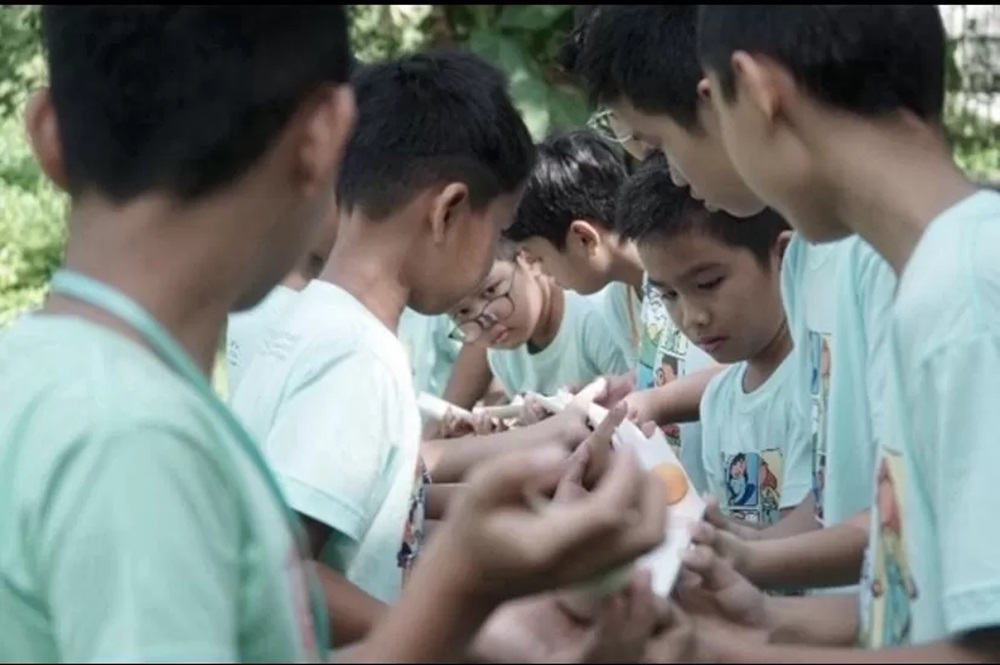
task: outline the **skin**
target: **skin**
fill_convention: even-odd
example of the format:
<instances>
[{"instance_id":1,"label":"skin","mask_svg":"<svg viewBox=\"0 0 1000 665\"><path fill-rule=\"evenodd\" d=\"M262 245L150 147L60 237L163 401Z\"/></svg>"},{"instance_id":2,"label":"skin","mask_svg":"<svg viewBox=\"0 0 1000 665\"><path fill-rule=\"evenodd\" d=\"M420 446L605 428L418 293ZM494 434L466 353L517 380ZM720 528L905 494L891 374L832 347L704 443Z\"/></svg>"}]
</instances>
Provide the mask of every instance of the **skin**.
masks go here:
<instances>
[{"instance_id":1,"label":"skin","mask_svg":"<svg viewBox=\"0 0 1000 665\"><path fill-rule=\"evenodd\" d=\"M955 165L939 129L905 112L879 122L825 107L804 93L787 70L774 62L736 51L730 60L736 76L736 101L723 100L716 76L711 75L711 89L726 150L746 183L763 199L784 215L805 237L815 242L828 241L857 232L889 262L900 275L927 225L942 212L976 190ZM848 647L830 648L819 646L768 646L750 651L736 641L712 638L716 658L724 662L840 662L990 662L1000 656L996 627L971 635L956 635L927 644L870 651ZM837 617L829 611L812 611L807 599L785 599L794 610L785 614L798 634L812 636Z\"/></svg>"}]
</instances>

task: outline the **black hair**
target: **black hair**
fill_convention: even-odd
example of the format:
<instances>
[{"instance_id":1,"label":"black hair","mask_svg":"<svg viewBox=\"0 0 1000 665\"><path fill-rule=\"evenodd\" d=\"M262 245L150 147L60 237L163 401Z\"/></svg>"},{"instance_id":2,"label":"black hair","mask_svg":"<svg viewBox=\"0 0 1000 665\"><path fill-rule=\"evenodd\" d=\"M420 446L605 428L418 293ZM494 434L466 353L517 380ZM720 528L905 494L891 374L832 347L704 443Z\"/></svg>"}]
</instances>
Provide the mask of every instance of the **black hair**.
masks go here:
<instances>
[{"instance_id":1,"label":"black hair","mask_svg":"<svg viewBox=\"0 0 1000 665\"><path fill-rule=\"evenodd\" d=\"M666 115L688 131L699 131L697 86L703 75L696 53L698 5L602 5L593 10L577 28L562 53L564 64L584 80L590 103L606 105L624 100L641 112L656 115Z\"/></svg>"},{"instance_id":2,"label":"black hair","mask_svg":"<svg viewBox=\"0 0 1000 665\"><path fill-rule=\"evenodd\" d=\"M654 153L622 187L617 208L616 223L619 232L624 238L633 240L639 244L663 241L684 233L698 232L713 236L729 246L748 249L761 264L766 266L779 234L791 228L781 216L769 208L749 218L737 218L722 211L708 211L703 203L691 197L689 188L675 185L671 179L668 165L661 153Z\"/></svg>"},{"instance_id":3,"label":"black hair","mask_svg":"<svg viewBox=\"0 0 1000 665\"><path fill-rule=\"evenodd\" d=\"M353 79L358 105L358 117L355 131L347 147L337 190L338 204L348 211L358 206L372 220L381 220L413 199L422 190L438 182L455 181L468 184L471 205L479 210L500 195L515 192L524 183L535 162L535 149L530 134L507 92L506 80L500 71L473 53L456 50L437 50L363 67Z\"/></svg>"},{"instance_id":4,"label":"black hair","mask_svg":"<svg viewBox=\"0 0 1000 665\"><path fill-rule=\"evenodd\" d=\"M347 82L352 61L346 15L342 5L289 6L42 5L42 31L68 189L74 197L90 189L121 203L153 190L160 191L186 202L227 186L247 171L271 146L306 99L324 87Z\"/></svg>"},{"instance_id":5,"label":"black hair","mask_svg":"<svg viewBox=\"0 0 1000 665\"><path fill-rule=\"evenodd\" d=\"M945 87L945 31L939 9L934 5L703 5L700 10L698 54L705 68L717 75L725 100L732 101L735 96L735 77L731 64L732 53L741 51L764 56L787 68L797 83L816 99L835 108L870 117L882 116L904 110L910 111L925 121L938 122L942 115Z\"/></svg>"},{"instance_id":6,"label":"black hair","mask_svg":"<svg viewBox=\"0 0 1000 665\"><path fill-rule=\"evenodd\" d=\"M551 136L538 145L538 161L528 180L513 223L503 234L507 238L518 243L537 235L562 250L569 227L574 220L585 220L605 229L613 230L618 191L627 177L625 166L620 150L593 130L576 130Z\"/></svg>"}]
</instances>

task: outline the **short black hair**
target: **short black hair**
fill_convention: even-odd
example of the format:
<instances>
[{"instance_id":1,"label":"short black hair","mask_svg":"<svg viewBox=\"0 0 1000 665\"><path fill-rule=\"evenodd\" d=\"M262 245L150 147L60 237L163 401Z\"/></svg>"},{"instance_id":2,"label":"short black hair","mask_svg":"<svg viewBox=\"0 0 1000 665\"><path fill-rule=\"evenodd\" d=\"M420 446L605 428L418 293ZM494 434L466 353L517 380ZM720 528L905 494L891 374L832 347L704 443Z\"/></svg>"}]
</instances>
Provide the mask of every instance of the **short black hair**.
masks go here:
<instances>
[{"instance_id":1,"label":"short black hair","mask_svg":"<svg viewBox=\"0 0 1000 665\"><path fill-rule=\"evenodd\" d=\"M467 183L473 208L485 207L499 195L515 192L523 184L535 163L535 148L530 134L508 93L504 75L476 54L447 48L364 66L353 79L358 105L358 118L354 133L347 147L337 188L338 204L345 210L360 209L372 220L381 220L413 199L421 190L441 181L457 181Z\"/></svg>"},{"instance_id":2,"label":"short black hair","mask_svg":"<svg viewBox=\"0 0 1000 665\"><path fill-rule=\"evenodd\" d=\"M42 5L42 31L69 192L75 196L90 189L121 203L155 190L186 202L216 191L244 174L271 146L305 99L325 86L346 83L352 61L346 14L342 5L289 6Z\"/></svg>"},{"instance_id":3,"label":"short black hair","mask_svg":"<svg viewBox=\"0 0 1000 665\"><path fill-rule=\"evenodd\" d=\"M906 109L928 122L939 122L942 116L945 90L945 31L938 6L928 5L701 5L698 26L698 53L703 66L718 77L725 100L732 101L735 96L735 76L731 66L731 55L738 50L764 56L787 68L798 84L816 99L835 108L870 117L880 117Z\"/></svg>"},{"instance_id":4,"label":"short black hair","mask_svg":"<svg viewBox=\"0 0 1000 665\"><path fill-rule=\"evenodd\" d=\"M577 130L553 135L538 145L538 161L527 182L514 222L503 235L510 240L520 242L532 237L541 237L562 250L570 224L576 220L585 220L607 230L614 230L614 218L618 192L627 176L624 160L619 149L593 130Z\"/></svg>"},{"instance_id":5,"label":"short black hair","mask_svg":"<svg viewBox=\"0 0 1000 665\"><path fill-rule=\"evenodd\" d=\"M653 115L666 115L687 131L699 131L697 85L703 77L696 50L698 5L601 5L590 13L574 34L570 45L563 49L563 60L583 81L592 104L613 104L622 100L626 101L639 111Z\"/></svg>"},{"instance_id":6,"label":"short black hair","mask_svg":"<svg viewBox=\"0 0 1000 665\"><path fill-rule=\"evenodd\" d=\"M699 232L715 237L728 246L748 249L761 264L766 266L779 234L791 228L781 216L769 208L749 218L741 219L722 211L708 211L703 203L691 197L689 188L675 185L671 179L668 165L662 154L654 153L624 185L619 196L616 220L619 232L624 238L633 240L639 244L663 241L684 233Z\"/></svg>"}]
</instances>

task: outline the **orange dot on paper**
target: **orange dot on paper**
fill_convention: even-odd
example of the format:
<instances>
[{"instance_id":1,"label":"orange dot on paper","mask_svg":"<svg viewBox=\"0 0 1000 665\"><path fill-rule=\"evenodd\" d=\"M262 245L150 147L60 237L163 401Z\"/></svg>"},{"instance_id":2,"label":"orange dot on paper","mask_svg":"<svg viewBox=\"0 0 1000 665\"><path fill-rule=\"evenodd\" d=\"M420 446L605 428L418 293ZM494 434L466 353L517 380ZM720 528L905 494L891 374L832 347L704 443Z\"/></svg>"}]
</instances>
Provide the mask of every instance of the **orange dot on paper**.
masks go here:
<instances>
[{"instance_id":1,"label":"orange dot on paper","mask_svg":"<svg viewBox=\"0 0 1000 665\"><path fill-rule=\"evenodd\" d=\"M665 492L665 498L667 505L674 505L680 502L686 495L689 489L689 482L682 468L678 465L670 463L663 463L654 467L651 472L659 478L663 485Z\"/></svg>"}]
</instances>

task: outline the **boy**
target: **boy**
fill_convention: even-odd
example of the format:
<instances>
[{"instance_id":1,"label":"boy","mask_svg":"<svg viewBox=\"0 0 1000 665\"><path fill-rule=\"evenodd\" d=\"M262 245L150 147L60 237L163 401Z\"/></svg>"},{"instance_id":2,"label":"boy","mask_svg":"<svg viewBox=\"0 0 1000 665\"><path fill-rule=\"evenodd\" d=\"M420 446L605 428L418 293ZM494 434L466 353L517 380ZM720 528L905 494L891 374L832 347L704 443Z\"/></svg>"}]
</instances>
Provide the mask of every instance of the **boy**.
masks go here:
<instances>
[{"instance_id":1,"label":"boy","mask_svg":"<svg viewBox=\"0 0 1000 665\"><path fill-rule=\"evenodd\" d=\"M707 70L728 153L744 178L760 196L784 212L802 234L814 241L831 240L856 232L869 241L899 276L899 288L892 306L893 331L884 434L880 441L869 541L857 610L842 618L809 611L818 607L799 600L796 613L784 615L785 629L796 630L804 643L849 645L858 639L867 652L802 647L759 649L757 657L807 663L821 656L838 662L987 661L996 660L1000 575L998 547L987 528L993 485L989 472L1000 422L994 399L1000 391L1000 281L996 269L1000 239L1000 195L978 190L955 165L941 127L944 92L945 32L937 6L825 6L701 7L699 55ZM720 647L727 662L742 662L738 648Z\"/></svg>"},{"instance_id":2,"label":"boy","mask_svg":"<svg viewBox=\"0 0 1000 665\"><path fill-rule=\"evenodd\" d=\"M318 275L335 242L337 209L334 205L328 218L320 228L316 242L290 273L255 307L247 311L230 314L226 328L226 373L228 392L232 396L242 379L244 369L249 364L270 327L278 321L292 299L312 279Z\"/></svg>"},{"instance_id":3,"label":"boy","mask_svg":"<svg viewBox=\"0 0 1000 665\"><path fill-rule=\"evenodd\" d=\"M788 226L778 215L767 209L742 223L724 212L709 212L684 189L671 183L664 159L650 159L621 189L616 221L623 237L636 243L652 285L661 292L671 318L678 323L683 333L728 368L711 379L701 404L702 464L710 491L723 498L723 513L757 528L772 527L803 502L811 490L812 458L809 433L796 389L791 341L780 296L780 262ZM813 519L810 505L792 519L782 519L779 527L764 530L770 538L795 530L794 522Z\"/></svg>"},{"instance_id":4,"label":"boy","mask_svg":"<svg viewBox=\"0 0 1000 665\"><path fill-rule=\"evenodd\" d=\"M627 374L609 378L609 392L614 400L639 390L628 398L640 423L650 418L662 424L678 448L698 490L705 489L701 476L699 426L695 423L673 425L673 420L696 420L702 386L718 369L709 369L697 380L695 402L689 409L655 410L644 406L662 392L674 397L671 380L677 376L687 354L675 346L682 340L669 320L658 293L648 287L634 244L623 240L613 226L618 191L627 177L620 157L605 140L591 132L578 132L553 136L539 146L539 162L528 181L514 224L504 234L521 245L531 258L538 258L542 269L567 286L585 294L596 294L609 304L607 317L635 360ZM706 354L695 348L690 355L695 367L713 364Z\"/></svg>"},{"instance_id":5,"label":"boy","mask_svg":"<svg viewBox=\"0 0 1000 665\"><path fill-rule=\"evenodd\" d=\"M628 363L593 303L575 292L565 291L551 278L539 274L536 267L524 258L512 242L504 240L498 244L496 258L488 275L474 294L459 301L449 312L455 326L453 337L466 344L488 347L487 356L492 373L504 387L509 396L526 392L551 395L568 384L586 385L605 374L619 374L628 370Z\"/></svg>"},{"instance_id":6,"label":"boy","mask_svg":"<svg viewBox=\"0 0 1000 665\"><path fill-rule=\"evenodd\" d=\"M801 389L813 418L815 504L826 525L843 525L833 531L749 545L761 561L758 581L803 586L849 583L860 563L866 534L857 525L866 524L869 501L880 408L877 396L884 392L888 320L884 313L895 285L891 271L864 241L851 239L832 247L811 246L795 233L785 254L782 272L782 294L795 346ZM579 40L576 69L585 80L592 99L610 107L629 135L666 154L675 182L686 183L711 206L741 217L759 212L765 206L734 170L722 146L719 122L711 102L711 93L696 56L696 5L601 6L592 13Z\"/></svg>"},{"instance_id":7,"label":"boy","mask_svg":"<svg viewBox=\"0 0 1000 665\"><path fill-rule=\"evenodd\" d=\"M281 325L273 328L233 398L233 407L260 441L290 503L306 522L312 555L318 559L338 645L362 638L400 593L403 575L416 559L422 540L426 476L420 454L420 421L406 352L394 333L405 306L425 314L439 314L479 284L490 264L499 230L511 215L534 153L527 131L508 97L502 75L472 54L448 52L413 56L364 68L354 79L359 108L358 122L347 151L336 195L341 214L337 243L319 279L312 281L296 299ZM537 428L536 439L555 443L559 420Z\"/></svg>"},{"instance_id":8,"label":"boy","mask_svg":"<svg viewBox=\"0 0 1000 665\"><path fill-rule=\"evenodd\" d=\"M346 82L350 56L343 6L296 8L44 6L40 15L51 86L33 96L26 112L28 135L43 171L72 196L65 264L42 311L20 318L0 339L0 448L5 548L0 558L0 615L3 619L0 659L5 662L314 661L326 657L325 612L305 595L307 573L295 545L296 528L267 468L206 381L228 309L250 307L289 270L329 206L340 155L351 128L355 105ZM663 511L638 504L646 527L601 533L621 520L594 519L631 510L635 482L649 483L627 466L581 503L541 516L520 509L509 498L558 476L566 466L548 450L486 464L468 489L474 501L463 502L412 578L412 590L354 655L374 662L435 662L463 649L486 613L502 599L570 583L629 560L663 538ZM482 583L503 574L510 577L497 586Z\"/></svg>"}]
</instances>

